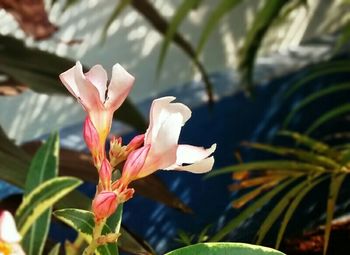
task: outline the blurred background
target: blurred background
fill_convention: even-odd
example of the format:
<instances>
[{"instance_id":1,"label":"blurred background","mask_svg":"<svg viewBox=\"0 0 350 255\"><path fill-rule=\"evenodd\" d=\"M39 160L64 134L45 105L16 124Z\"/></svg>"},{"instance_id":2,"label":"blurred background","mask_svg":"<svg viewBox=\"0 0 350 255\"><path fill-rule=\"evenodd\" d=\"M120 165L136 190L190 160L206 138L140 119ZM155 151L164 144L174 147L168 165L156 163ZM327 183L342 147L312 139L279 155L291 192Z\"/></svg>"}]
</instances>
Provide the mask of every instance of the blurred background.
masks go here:
<instances>
[{"instance_id":1,"label":"blurred background","mask_svg":"<svg viewBox=\"0 0 350 255\"><path fill-rule=\"evenodd\" d=\"M96 173L90 164L81 133L85 113L59 82L58 75L73 66L78 59L87 70L95 64L102 64L109 74L114 64L119 63L137 79L128 101L116 114L112 132L127 141L135 134L143 132L147 126L149 106L154 98L167 95L175 96L193 110L192 118L183 129L180 142L206 146L217 143L215 170L210 178L183 173L161 172L135 184L137 196L124 207L123 225L131 236L123 250L136 254L162 254L172 248L191 243L228 240L263 243L281 249L289 254L305 254L289 250L288 241L282 242L284 231L289 238L326 222L326 227L321 234L320 250L308 254L321 254L327 248L332 217L347 214L349 203L346 188L349 154L349 80L350 64L348 50L350 35L349 10L350 2L346 0L221 0L217 1L201 0L66 0L0 0L0 124L2 128L0 146L0 178L4 180L0 187L3 206L17 206L10 202L20 198L22 184L13 170L25 175L30 158L42 140L55 130L60 130L61 145L60 174L78 176L87 182L80 191L89 196L94 193ZM57 222L52 225L50 238L55 241L74 240L74 232ZM288 225L294 212L298 220ZM334 240L329 247L330 253L337 244Z\"/></svg>"}]
</instances>

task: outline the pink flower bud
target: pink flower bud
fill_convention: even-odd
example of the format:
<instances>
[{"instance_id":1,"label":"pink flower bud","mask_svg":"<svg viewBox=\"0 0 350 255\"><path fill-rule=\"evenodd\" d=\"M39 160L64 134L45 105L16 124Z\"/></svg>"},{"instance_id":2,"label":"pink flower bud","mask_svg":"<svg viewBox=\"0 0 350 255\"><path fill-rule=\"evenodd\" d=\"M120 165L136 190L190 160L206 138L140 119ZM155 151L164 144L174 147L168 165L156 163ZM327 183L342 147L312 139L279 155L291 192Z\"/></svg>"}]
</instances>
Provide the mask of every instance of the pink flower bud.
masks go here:
<instances>
[{"instance_id":1,"label":"pink flower bud","mask_svg":"<svg viewBox=\"0 0 350 255\"><path fill-rule=\"evenodd\" d=\"M141 146L142 146L144 142L144 138L146 136L143 134L135 136L132 140L131 140L127 146L127 151L129 152L133 151L137 149Z\"/></svg>"},{"instance_id":2,"label":"pink flower bud","mask_svg":"<svg viewBox=\"0 0 350 255\"><path fill-rule=\"evenodd\" d=\"M111 191L102 191L101 193L97 194L92 203L92 210L94 213L95 217L97 221L102 219L107 218L114 213L117 207L117 194Z\"/></svg>"},{"instance_id":3,"label":"pink flower bud","mask_svg":"<svg viewBox=\"0 0 350 255\"><path fill-rule=\"evenodd\" d=\"M92 155L94 163L98 169L101 163L101 162L104 157L104 144L100 143L99 135L96 129L90 119L89 116L87 116L84 123L83 130L83 134L86 144Z\"/></svg>"},{"instance_id":4,"label":"pink flower bud","mask_svg":"<svg viewBox=\"0 0 350 255\"><path fill-rule=\"evenodd\" d=\"M147 145L140 148L130 153L124 165L121 178L120 179L120 180L126 187L132 181L138 178L138 174L139 175L146 160L149 151L151 146Z\"/></svg>"},{"instance_id":5,"label":"pink flower bud","mask_svg":"<svg viewBox=\"0 0 350 255\"><path fill-rule=\"evenodd\" d=\"M108 160L105 158L102 162L101 167L99 171L99 181L100 190L110 190L111 188L111 184L112 168Z\"/></svg>"}]
</instances>

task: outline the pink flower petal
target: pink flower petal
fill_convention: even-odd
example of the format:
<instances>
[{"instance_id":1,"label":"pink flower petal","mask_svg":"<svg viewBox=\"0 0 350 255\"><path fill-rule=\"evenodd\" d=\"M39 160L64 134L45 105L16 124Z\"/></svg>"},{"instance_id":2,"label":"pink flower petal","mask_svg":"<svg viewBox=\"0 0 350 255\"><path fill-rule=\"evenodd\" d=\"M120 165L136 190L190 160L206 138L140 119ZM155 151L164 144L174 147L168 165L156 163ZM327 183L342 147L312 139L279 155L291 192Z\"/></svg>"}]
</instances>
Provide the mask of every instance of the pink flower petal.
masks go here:
<instances>
[{"instance_id":1,"label":"pink flower petal","mask_svg":"<svg viewBox=\"0 0 350 255\"><path fill-rule=\"evenodd\" d=\"M190 165L182 166L176 166L175 165L174 170L180 170L187 171L198 174L209 172L213 167L214 163L214 157L212 156L210 157L197 162Z\"/></svg>"},{"instance_id":2,"label":"pink flower petal","mask_svg":"<svg viewBox=\"0 0 350 255\"><path fill-rule=\"evenodd\" d=\"M103 109L102 101L101 103L100 99L98 89L87 79L86 79L83 73L82 66L78 61L75 66L63 73L59 76L62 82L72 95L77 98L84 108L88 112L94 109Z\"/></svg>"},{"instance_id":3,"label":"pink flower petal","mask_svg":"<svg viewBox=\"0 0 350 255\"><path fill-rule=\"evenodd\" d=\"M216 144L214 144L208 149L203 148L205 147L200 147L189 145L180 145L178 146L176 163L179 165L181 165L185 163L187 164L191 164L199 161L206 158L212 154L216 149Z\"/></svg>"},{"instance_id":4,"label":"pink flower petal","mask_svg":"<svg viewBox=\"0 0 350 255\"><path fill-rule=\"evenodd\" d=\"M0 214L0 241L6 242L9 243L16 243L20 241L21 237L17 230L15 222L13 216L7 211L2 211Z\"/></svg>"},{"instance_id":5,"label":"pink flower petal","mask_svg":"<svg viewBox=\"0 0 350 255\"><path fill-rule=\"evenodd\" d=\"M100 109L102 110L104 108L102 102L101 102L99 93L96 87L87 79L86 78L83 73L82 66L79 61L78 63L77 61L74 71L75 84L77 85L80 97L80 100L79 100L84 107L86 111L90 112L91 111L97 111L95 110Z\"/></svg>"},{"instance_id":6,"label":"pink flower petal","mask_svg":"<svg viewBox=\"0 0 350 255\"><path fill-rule=\"evenodd\" d=\"M208 149L204 148L190 145L179 145L177 151L177 156L176 163L164 170L181 170L188 171L194 173L204 173L209 171L212 169L214 162L214 157L208 157L216 150L216 144L214 144ZM191 164L189 165L183 166L183 164Z\"/></svg>"},{"instance_id":7,"label":"pink flower petal","mask_svg":"<svg viewBox=\"0 0 350 255\"><path fill-rule=\"evenodd\" d=\"M106 109L108 109L113 112L120 107L128 95L134 83L134 77L127 72L121 65L117 64L113 66L112 77L109 85L108 88L107 101L106 99L105 105Z\"/></svg>"},{"instance_id":8,"label":"pink flower petal","mask_svg":"<svg viewBox=\"0 0 350 255\"><path fill-rule=\"evenodd\" d=\"M64 72L59 75L59 77L61 81L67 89L74 97L79 98L80 96L80 95L77 84L75 82L75 70L76 66L73 66L73 67Z\"/></svg>"},{"instance_id":9,"label":"pink flower petal","mask_svg":"<svg viewBox=\"0 0 350 255\"><path fill-rule=\"evenodd\" d=\"M107 81L108 79L107 74L104 68L100 65L95 65L88 71L90 72L85 73L86 78L96 87L99 93L100 101L103 103L105 101L107 86Z\"/></svg>"},{"instance_id":10,"label":"pink flower petal","mask_svg":"<svg viewBox=\"0 0 350 255\"><path fill-rule=\"evenodd\" d=\"M181 128L187 120L191 117L191 111L188 107L183 104L179 103L170 103L177 98L169 96L170 97L164 97L154 100L151 107L150 114L150 123L145 135L145 144L151 144L157 141L157 136L160 129L164 122L166 122L170 115L175 114L180 114L182 119L179 122Z\"/></svg>"}]
</instances>

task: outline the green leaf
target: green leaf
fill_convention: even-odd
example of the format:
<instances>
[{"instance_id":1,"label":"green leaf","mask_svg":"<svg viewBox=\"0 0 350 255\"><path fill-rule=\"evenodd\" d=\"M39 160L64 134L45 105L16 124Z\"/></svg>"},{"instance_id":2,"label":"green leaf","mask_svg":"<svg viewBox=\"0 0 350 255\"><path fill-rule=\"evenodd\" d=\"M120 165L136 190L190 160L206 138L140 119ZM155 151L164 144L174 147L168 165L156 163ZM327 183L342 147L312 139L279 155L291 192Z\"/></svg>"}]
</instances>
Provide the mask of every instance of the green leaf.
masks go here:
<instances>
[{"instance_id":1,"label":"green leaf","mask_svg":"<svg viewBox=\"0 0 350 255\"><path fill-rule=\"evenodd\" d=\"M339 168L341 167L337 162L332 159L328 157L304 150L300 149L293 149L295 148L277 146L265 144L255 143L244 143L246 146L264 151L270 152L278 155L287 156L293 156L299 159L315 165L320 165L324 167L333 168Z\"/></svg>"},{"instance_id":2,"label":"green leaf","mask_svg":"<svg viewBox=\"0 0 350 255\"><path fill-rule=\"evenodd\" d=\"M280 226L277 237L275 248L278 249L282 240L283 235L290 220L296 209L300 203L307 193L317 185L323 181L328 177L328 175L317 179L310 180L307 186L300 191L290 204L288 208L280 225Z\"/></svg>"},{"instance_id":3,"label":"green leaf","mask_svg":"<svg viewBox=\"0 0 350 255\"><path fill-rule=\"evenodd\" d=\"M343 61L339 63L335 62L328 63L330 64L328 65L324 65L316 66L314 69L310 70L309 74L302 77L302 79L298 79L297 83L292 84L285 94L283 100L287 99L289 97L293 94L304 85L315 79L331 74L346 72L346 73L350 71L349 62L345 63Z\"/></svg>"},{"instance_id":4,"label":"green leaf","mask_svg":"<svg viewBox=\"0 0 350 255\"><path fill-rule=\"evenodd\" d=\"M262 8L256 15L252 25L247 34L245 38L244 44L242 48L240 53L239 66L242 76L242 80L248 93L251 91L252 83L253 83L252 78L255 59L257 55L259 49L265 36L269 29L272 25L274 21L279 15L284 6L291 1L285 0L270 0L265 2L264 6Z\"/></svg>"},{"instance_id":5,"label":"green leaf","mask_svg":"<svg viewBox=\"0 0 350 255\"><path fill-rule=\"evenodd\" d=\"M57 243L50 251L48 254L49 255L59 255L60 248L61 244L59 243Z\"/></svg>"},{"instance_id":6,"label":"green leaf","mask_svg":"<svg viewBox=\"0 0 350 255\"><path fill-rule=\"evenodd\" d=\"M287 127L290 122L297 112L304 108L310 104L323 97L333 93L343 92L345 90L350 90L350 83L340 83L342 84L338 84L330 86L314 92L310 95L299 102L297 104L290 112L287 116L283 124L284 127Z\"/></svg>"},{"instance_id":7,"label":"green leaf","mask_svg":"<svg viewBox=\"0 0 350 255\"><path fill-rule=\"evenodd\" d=\"M223 228L221 228L219 232L209 239L209 241L214 242L220 241L221 240L228 234L246 220L251 217L254 213L255 212L260 209L280 192L294 181L293 179L289 179L291 180L287 180L271 190L253 202L237 216L226 224Z\"/></svg>"},{"instance_id":8,"label":"green leaf","mask_svg":"<svg viewBox=\"0 0 350 255\"><path fill-rule=\"evenodd\" d=\"M301 134L297 132L287 131L289 130L285 130L278 132L278 135L288 136L294 140L299 144L303 145L311 149L312 150L322 154L332 154L332 155L337 153L331 149L328 145L324 143L314 139L306 135Z\"/></svg>"},{"instance_id":9,"label":"green leaf","mask_svg":"<svg viewBox=\"0 0 350 255\"><path fill-rule=\"evenodd\" d=\"M345 113L350 112L350 103L346 103L346 104L341 105L334 108L321 115L320 117L315 120L311 126L307 129L305 133L308 134L312 133L314 131L319 127L329 121L335 118L345 114Z\"/></svg>"},{"instance_id":10,"label":"green leaf","mask_svg":"<svg viewBox=\"0 0 350 255\"><path fill-rule=\"evenodd\" d=\"M61 83L58 78L59 74L69 69L75 65L75 61L57 56L56 55L33 48L29 48L20 40L12 37L0 35L0 71L10 76L17 81L28 86L33 90L40 93L71 95ZM142 116L133 104L127 99L118 110L118 120L122 121L134 127L140 131L143 131L147 128L145 122Z\"/></svg>"},{"instance_id":11,"label":"green leaf","mask_svg":"<svg viewBox=\"0 0 350 255\"><path fill-rule=\"evenodd\" d=\"M165 35L164 38L161 48L157 66L157 75L159 75L164 62L167 50L178 28L182 22L187 16L190 11L202 1L203 0L183 0L182 4L176 9L176 12L173 17L169 25Z\"/></svg>"},{"instance_id":12,"label":"green leaf","mask_svg":"<svg viewBox=\"0 0 350 255\"><path fill-rule=\"evenodd\" d=\"M210 35L214 30L223 17L227 14L241 2L243 0L221 0L214 10L213 10L208 18L206 23L201 27L203 27L197 47L196 52L196 56L197 58L203 49Z\"/></svg>"},{"instance_id":13,"label":"green leaf","mask_svg":"<svg viewBox=\"0 0 350 255\"><path fill-rule=\"evenodd\" d=\"M332 176L330 186L329 193L327 201L327 205L326 222L324 236L324 244L323 255L326 255L328 248L329 241L331 230L331 225L333 218L335 206L339 191L344 180L347 174L336 174Z\"/></svg>"},{"instance_id":14,"label":"green leaf","mask_svg":"<svg viewBox=\"0 0 350 255\"><path fill-rule=\"evenodd\" d=\"M105 41L107 37L107 32L109 28L113 22L123 11L129 5L132 0L120 0L118 4L116 6L109 18L104 26L102 33L102 42L106 42Z\"/></svg>"},{"instance_id":15,"label":"green leaf","mask_svg":"<svg viewBox=\"0 0 350 255\"><path fill-rule=\"evenodd\" d=\"M92 240L92 235L95 223L94 222L94 216L92 212L78 209L69 208L60 210L54 212L54 216L74 229L81 234L89 244ZM104 255L109 255L107 254L113 255L118 253L116 244L110 244L99 246L97 250L98 250L99 254ZM102 231L102 234L114 233L107 224L105 225Z\"/></svg>"},{"instance_id":16,"label":"green leaf","mask_svg":"<svg viewBox=\"0 0 350 255\"><path fill-rule=\"evenodd\" d=\"M82 183L79 179L71 177L57 177L44 182L36 187L32 192L25 196L21 204L16 212L16 221L18 225L19 231L22 236L24 236L34 222L49 208L55 203Z\"/></svg>"},{"instance_id":17,"label":"green leaf","mask_svg":"<svg viewBox=\"0 0 350 255\"><path fill-rule=\"evenodd\" d=\"M242 171L249 171L270 170L280 170L291 171L310 172L308 171L317 172L323 172L327 170L320 166L316 166L312 164L297 162L299 161L287 160L267 160L265 161L259 161L247 163L243 163L238 165L234 165L222 168L211 172L206 175L206 178L228 173Z\"/></svg>"},{"instance_id":18,"label":"green leaf","mask_svg":"<svg viewBox=\"0 0 350 255\"><path fill-rule=\"evenodd\" d=\"M31 162L27 176L24 191L24 197L28 196L35 188L45 181L46 181L57 176L58 172L59 141L58 134L56 133L51 135L47 141L36 153ZM51 220L52 207L49 207L31 226L29 230L22 240L22 246L27 255L41 255L46 241Z\"/></svg>"},{"instance_id":19,"label":"green leaf","mask_svg":"<svg viewBox=\"0 0 350 255\"><path fill-rule=\"evenodd\" d=\"M123 204L119 204L116 211L113 215L109 217L106 224L108 225L110 229L112 229L115 233L119 233L120 231L122 219L123 208Z\"/></svg>"},{"instance_id":20,"label":"green leaf","mask_svg":"<svg viewBox=\"0 0 350 255\"><path fill-rule=\"evenodd\" d=\"M299 192L307 186L309 180L305 180L300 183L296 185L287 192L274 207L269 213L262 224L261 225L258 232L257 233L257 239L256 243L261 244L266 235L272 226L290 203L291 200L296 197Z\"/></svg>"},{"instance_id":21,"label":"green leaf","mask_svg":"<svg viewBox=\"0 0 350 255\"><path fill-rule=\"evenodd\" d=\"M227 255L231 254L238 255L283 255L283 253L266 247L249 244L241 243L234 243L222 242L218 243L212 242L214 243L203 243L191 245L186 247L175 250L165 254L166 255L222 255L227 254Z\"/></svg>"}]
</instances>

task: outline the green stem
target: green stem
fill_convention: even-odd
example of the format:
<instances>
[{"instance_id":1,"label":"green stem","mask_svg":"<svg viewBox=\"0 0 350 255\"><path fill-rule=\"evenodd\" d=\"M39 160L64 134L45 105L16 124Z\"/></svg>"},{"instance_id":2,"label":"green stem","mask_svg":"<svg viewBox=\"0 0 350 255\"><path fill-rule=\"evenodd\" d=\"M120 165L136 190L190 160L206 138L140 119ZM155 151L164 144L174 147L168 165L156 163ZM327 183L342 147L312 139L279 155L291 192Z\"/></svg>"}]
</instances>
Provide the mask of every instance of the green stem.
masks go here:
<instances>
[{"instance_id":1,"label":"green stem","mask_svg":"<svg viewBox=\"0 0 350 255\"><path fill-rule=\"evenodd\" d=\"M106 219L103 219L96 222L95 221L95 226L93 232L92 240L90 244L86 248L83 253L83 255L93 255L95 251L99 244L98 243L98 239L101 235L103 227L106 221Z\"/></svg>"}]
</instances>

